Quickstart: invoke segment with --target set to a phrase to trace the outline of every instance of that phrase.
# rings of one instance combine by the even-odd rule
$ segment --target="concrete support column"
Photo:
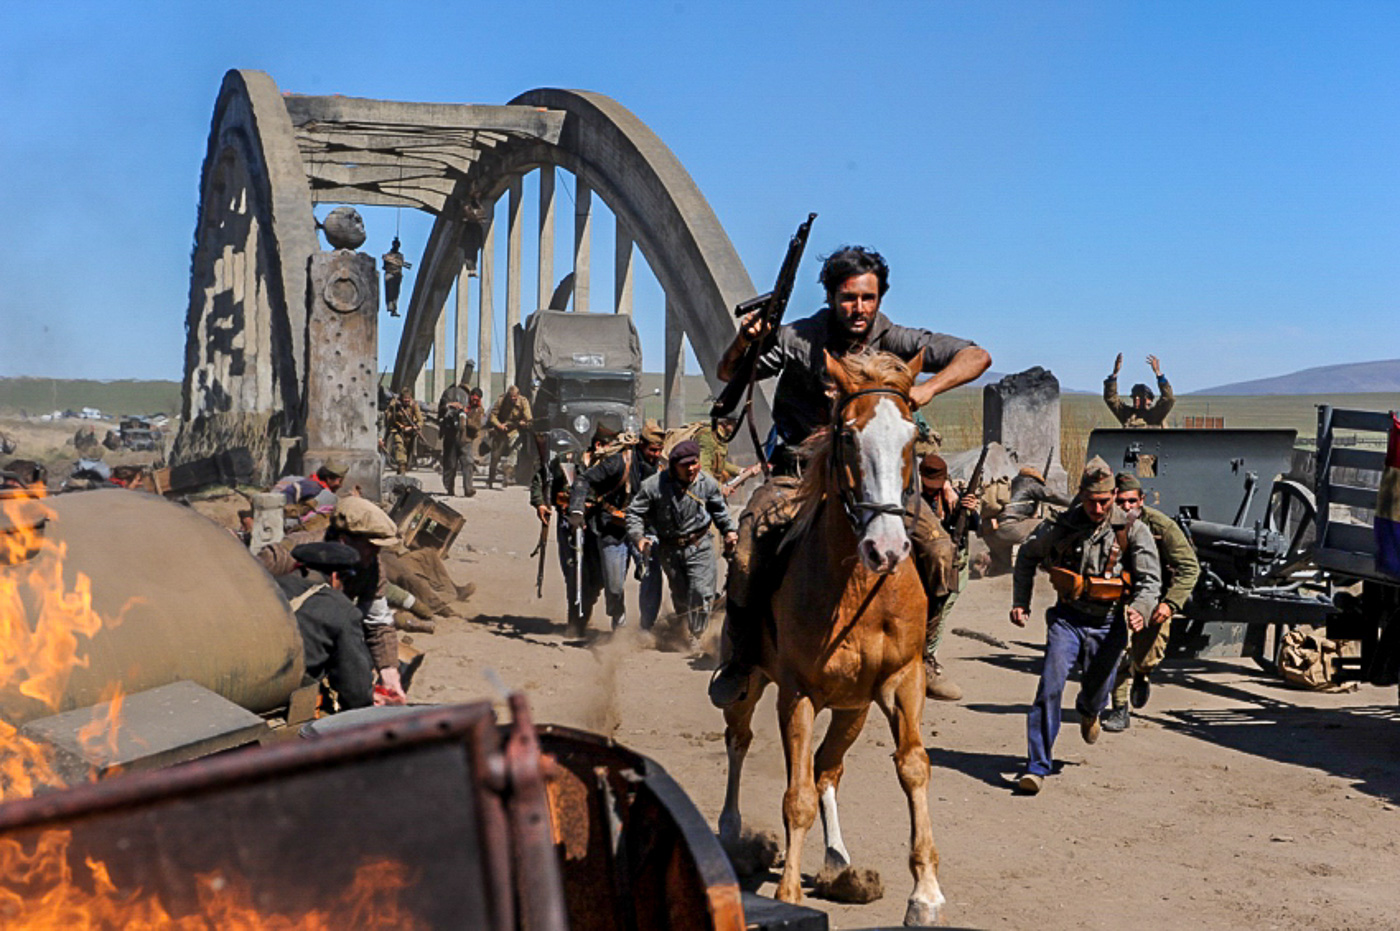
[[[428,366],[426,363],[419,370],[414,383],[414,395],[415,399],[423,399],[427,397],[428,389],[427,383],[428,375]]]
[[[555,203],[555,189],[556,173],[553,166],[544,166],[539,169],[539,223],[537,309],[542,309],[548,306],[554,287]]]
[[[516,329],[521,317],[522,235],[521,222],[522,179],[518,175],[511,180],[508,189],[507,268],[504,351],[504,363],[505,381],[507,385],[514,383],[516,374],[515,352],[516,348]]]
[[[494,237],[494,203],[485,208],[485,216],[482,221],[483,243],[479,263],[479,290],[478,369],[484,404],[489,406],[493,397],[492,375],[493,371],[492,340],[494,329],[494,256],[495,250]]]
[[[589,273],[591,257],[591,237],[592,203],[591,189],[576,175],[575,204],[574,272],[574,312],[589,312]]]
[[[447,308],[445,304],[440,308],[435,329],[433,356],[433,365],[434,375],[432,388],[426,400],[434,403],[451,382],[452,372],[447,350]]]
[[[634,251],[632,238],[621,217],[616,217],[615,240],[614,299],[614,312],[631,315],[633,307],[633,263]]]
[[[469,357],[468,352],[470,308],[470,283],[471,275],[468,266],[464,263],[458,274],[456,289],[456,298],[453,377],[455,382],[464,372]]]
[[[665,340],[663,394],[664,410],[664,426],[668,428],[680,426],[685,421],[684,376],[684,357],[685,335],[679,309],[668,295],[665,306]]]

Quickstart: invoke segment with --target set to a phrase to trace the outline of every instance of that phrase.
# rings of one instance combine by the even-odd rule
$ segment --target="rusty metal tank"
[[[191,680],[254,712],[265,712],[285,704],[290,692],[300,685],[304,669],[303,648],[293,613],[277,585],[234,536],[185,507],[142,492],[103,490],[67,494],[32,502],[48,515],[41,530],[46,544],[27,560],[0,567],[0,582],[13,581],[61,558],[64,589],[73,596],[82,592],[79,574],[89,580],[91,607],[103,624],[91,637],[77,636],[78,665],[71,670],[56,709],[18,693],[14,676],[0,686],[0,716],[16,725],[60,711],[86,707],[108,698],[113,682],[127,695],[180,680]],[[38,616],[32,595],[23,598],[29,629],[34,631]]]

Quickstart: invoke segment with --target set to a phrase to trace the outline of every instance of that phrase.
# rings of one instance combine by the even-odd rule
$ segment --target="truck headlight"
[[[572,426],[575,432],[581,436],[585,435],[589,432],[590,423],[588,417],[583,414],[579,414],[572,420]]]
[[[636,433],[640,431],[641,423],[637,415],[633,411],[625,415],[623,426],[625,432]]]

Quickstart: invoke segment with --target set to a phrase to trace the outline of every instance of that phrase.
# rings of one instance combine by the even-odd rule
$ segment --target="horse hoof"
[[[737,813],[723,812],[719,818],[718,829],[718,835],[721,845],[728,851],[739,844],[741,828],[741,819]]]
[[[913,899],[909,900],[903,922],[905,927],[928,927],[935,926],[938,921],[939,908],[942,903],[940,894],[940,901],[934,902]]]
[[[727,840],[721,831],[721,845],[729,859],[736,874],[741,880],[766,876],[776,865],[780,859],[781,847],[779,839],[774,833],[766,831],[756,832],[745,830],[733,841]]]

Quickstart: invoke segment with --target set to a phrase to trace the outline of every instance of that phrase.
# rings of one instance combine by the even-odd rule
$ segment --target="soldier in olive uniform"
[[[397,474],[405,474],[413,461],[415,447],[423,425],[423,417],[409,387],[405,386],[387,408],[385,418],[393,465]]]
[[[518,387],[512,384],[493,407],[488,418],[490,453],[487,487],[493,488],[502,459],[507,461],[506,467],[512,475],[515,467],[509,461],[513,452],[519,447],[523,431],[532,428],[533,416],[529,403],[521,394]],[[502,472],[502,488],[509,484],[507,472]]]
[[[1082,736],[1086,743],[1096,743],[1101,730],[1099,717],[1108,703],[1115,669],[1128,639],[1128,626],[1139,627],[1158,601],[1160,572],[1156,548],[1145,524],[1132,520],[1116,506],[1114,477],[1106,462],[1096,456],[1087,464],[1080,482],[1078,502],[1054,522],[1044,522],[1016,554],[1010,621],[1023,628],[1030,617],[1030,605],[1036,568],[1046,567],[1059,598],[1047,612],[1046,646],[1037,693],[1028,715],[1028,764],[1016,783],[1019,792],[1037,794],[1052,771],[1052,750],[1061,723],[1061,703],[1070,668],[1078,658],[1082,664],[1081,684],[1076,704]]]
[[[1129,700],[1134,708],[1144,707],[1150,694],[1149,675],[1160,663],[1166,652],[1172,616],[1179,614],[1193,590],[1200,574],[1200,564],[1191,543],[1182,529],[1163,512],[1145,505],[1142,485],[1136,476],[1124,471],[1116,476],[1116,503],[1130,518],[1146,525],[1152,535],[1162,567],[1163,594],[1145,622],[1131,627],[1129,644],[1119,665],[1112,700],[1112,710],[1104,718],[1103,727],[1105,731],[1117,732],[1127,729],[1130,723]]]
[[[1103,398],[1115,417],[1123,426],[1129,428],[1162,427],[1168,414],[1174,405],[1174,394],[1167,378],[1163,375],[1158,358],[1150,354],[1147,359],[1155,374],[1162,396],[1154,402],[1154,394],[1148,386],[1140,383],[1133,386],[1131,393],[1131,405],[1122,401],[1117,391],[1117,379],[1122,363],[1122,352],[1116,358],[1113,373],[1104,380]]]
[[[646,558],[654,546],[669,584],[675,613],[685,618],[690,635],[696,639],[704,632],[716,590],[716,562],[709,530],[712,524],[722,533],[727,554],[737,542],[737,530],[717,481],[701,469],[699,444],[694,440],[681,441],[671,450],[668,468],[646,478],[626,508],[627,539]]]
[[[464,379],[461,384],[449,387],[440,398],[438,408],[439,429],[442,445],[442,466],[444,487],[449,496],[453,496],[458,472],[463,475],[463,495],[470,498],[476,494],[474,488],[475,446],[485,421],[485,411],[481,402],[482,393],[479,388],[469,389]]]
[[[961,590],[966,587],[969,578],[968,557],[968,543],[971,533],[979,526],[978,501],[976,495],[960,494],[949,481],[946,462],[935,453],[929,452],[921,458],[918,469],[922,501],[951,538],[961,513],[966,512],[964,537],[954,553],[954,569],[958,581],[940,605],[931,610],[927,621],[924,660],[927,697],[944,701],[958,701],[963,697],[962,689],[946,675],[936,655],[943,636],[948,618]]]

